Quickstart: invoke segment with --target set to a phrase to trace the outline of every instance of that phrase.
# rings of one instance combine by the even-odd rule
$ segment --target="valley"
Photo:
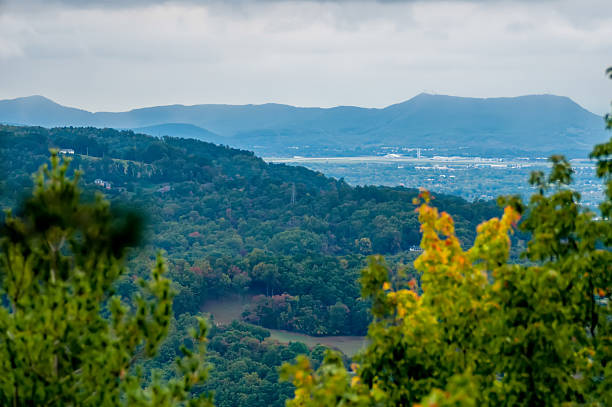
[[[387,254],[390,269],[414,273],[412,262],[418,253],[411,250],[420,243],[419,225],[412,201],[419,190],[401,187],[352,186],[341,180],[298,166],[266,162],[250,152],[211,144],[197,140],[165,137],[161,139],[132,132],[90,128],[53,128],[0,126],[1,154],[0,171],[6,175],[0,184],[3,209],[18,205],[22,193],[32,187],[31,174],[47,161],[50,147],[73,151],[71,168],[82,170],[81,184],[87,194],[102,193],[115,204],[134,208],[146,218],[146,239],[142,249],[130,257],[130,268],[135,276],[145,276],[157,250],[162,250],[177,292],[174,307],[175,315],[198,313],[203,303],[230,295],[249,292],[256,295],[244,320],[255,325],[315,336],[364,336],[370,320],[369,303],[360,298],[359,275],[371,253]],[[468,245],[474,238],[477,224],[488,217],[499,215],[499,208],[492,202],[470,202],[450,195],[436,194],[437,205],[455,216],[457,232],[463,244]],[[134,289],[134,282],[126,278],[118,287],[118,292],[127,297]]]
[[[420,226],[413,201],[418,195],[417,186],[424,185],[434,191],[435,206],[451,214],[460,246],[469,247],[474,241],[477,224],[502,212],[490,198],[495,194],[531,190],[525,181],[529,171],[550,168],[544,159],[427,156],[411,157],[394,152],[357,157],[258,157],[251,152],[190,139],[168,137],[158,138],[123,130],[65,127],[52,129],[0,125],[0,204],[4,209],[18,208],[22,196],[33,188],[31,174],[48,161],[50,149],[62,149],[62,157],[71,159],[70,176],[76,168],[82,173],[79,183],[86,200],[93,200],[95,195],[105,196],[118,211],[137,211],[145,223],[144,242],[127,256],[128,272],[115,283],[115,293],[127,301],[137,290],[137,280],[146,276],[158,253],[163,254],[174,293],[172,327],[156,358],[141,363],[146,372],[162,372],[164,380],[176,377],[171,367],[197,317],[210,315],[212,323],[208,334],[207,359],[211,367],[210,376],[202,390],[214,391],[218,405],[263,405],[282,407],[294,390],[292,383],[279,383],[279,367],[304,353],[315,368],[321,365],[327,348],[341,350],[340,362],[350,366],[351,357],[366,346],[365,332],[372,319],[372,295],[361,296],[360,279],[370,254],[384,253],[383,271],[396,284],[409,284],[419,293],[421,276],[412,264],[420,253]],[[589,160],[573,161],[577,183],[588,187],[593,168]],[[511,258],[517,260],[527,237],[519,231],[512,238]],[[593,187],[593,196],[602,191]],[[589,200],[588,188],[582,194]]]
[[[401,186],[409,188],[424,188],[431,191],[460,196],[469,201],[492,200],[499,196],[519,194],[523,199],[527,199],[536,190],[527,183],[532,171],[547,171],[551,166],[547,158],[503,157],[437,156],[428,151],[430,157],[417,157],[394,153],[365,156],[335,157],[304,157],[300,156],[284,157],[263,157],[267,162],[301,165],[335,178],[342,179],[352,185],[368,185]],[[594,210],[604,194],[603,186],[596,179],[594,161],[576,158],[570,161],[575,172],[573,187],[582,194],[582,203]]]

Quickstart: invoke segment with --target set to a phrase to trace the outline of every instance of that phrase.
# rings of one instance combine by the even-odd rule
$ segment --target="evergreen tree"
[[[113,210],[99,195],[90,203],[84,202],[77,187],[78,172],[73,179],[67,178],[68,160],[61,163],[55,151],[51,158],[51,168],[43,167],[37,175],[32,196],[28,198],[16,216],[8,213],[2,227],[0,244],[0,405],[99,406],[134,405],[138,406],[211,405],[211,397],[205,393],[192,398],[193,387],[206,380],[207,371],[202,360],[207,326],[200,319],[198,332],[193,332],[191,351],[183,346],[183,357],[177,360],[177,378],[164,383],[155,378],[145,389],[137,364],[153,356],[167,333],[172,315],[171,311],[173,295],[169,280],[164,277],[164,264],[160,256],[147,281],[141,281],[142,293],[130,304],[124,304],[113,292],[113,285],[125,272],[124,259],[127,248],[137,243],[140,229],[140,219],[132,213]]]

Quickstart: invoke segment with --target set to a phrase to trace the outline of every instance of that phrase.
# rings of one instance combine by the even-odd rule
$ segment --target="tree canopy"
[[[385,254],[389,263],[412,262],[417,255],[409,249],[419,242],[419,225],[412,201],[419,191],[400,187],[355,187],[302,167],[267,163],[248,152],[191,139],[159,138],[111,129],[65,127],[52,129],[0,125],[0,175],[0,206],[12,208],[32,190],[31,174],[48,160],[49,148],[74,149],[69,171],[80,170],[79,186],[85,196],[102,191],[113,207],[129,205],[145,215],[147,220],[142,245],[128,254],[129,275],[120,279],[116,293],[127,299],[136,288],[130,275],[146,277],[157,250],[163,250],[173,288],[177,292],[173,309],[176,318],[185,313],[197,315],[206,301],[232,294],[259,294],[269,297],[250,308],[247,321],[267,327],[297,331],[312,335],[365,335],[369,321],[369,304],[360,298],[358,279],[369,253]],[[459,238],[466,244],[474,240],[476,224],[500,213],[494,202],[469,202],[457,197],[437,194],[437,206],[453,215]],[[331,310],[339,302],[350,309],[345,324],[339,325]],[[110,183],[111,190],[96,185],[96,179]],[[290,297],[291,307],[271,307],[272,303],[287,303]]]
[[[534,172],[529,182],[539,191],[525,204],[517,197],[500,198],[499,203],[505,207],[504,214],[479,225],[473,246],[465,251],[456,236],[452,217],[430,205],[430,195],[425,192],[417,199],[423,251],[414,265],[422,273],[419,293],[415,282],[401,270],[392,270],[381,256],[373,256],[361,276],[362,294],[371,299],[373,319],[368,331],[369,345],[348,371],[337,354],[329,352],[320,367],[314,371],[307,359],[299,358],[296,364],[283,366],[283,377],[296,385],[295,395],[287,406],[453,406],[612,405],[612,140],[596,146],[590,156],[596,161],[596,174],[605,184],[605,195],[597,214],[580,206],[580,194],[571,189],[572,171],[569,161],[560,156],[552,156],[550,173]],[[516,229],[531,237],[522,255],[525,260],[519,264],[509,263],[510,236]],[[607,126],[612,127],[611,117],[606,116]]]

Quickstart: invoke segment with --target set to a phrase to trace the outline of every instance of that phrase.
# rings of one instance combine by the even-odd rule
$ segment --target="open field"
[[[315,337],[303,334],[281,330],[268,329],[271,333],[269,340],[276,340],[283,343],[294,342],[301,342],[309,347],[313,347],[319,344],[332,348],[336,348],[340,350],[348,356],[353,356],[366,345],[366,337],[360,336],[333,336]]]
[[[333,348],[337,348],[347,355],[352,356],[358,352],[366,343],[365,337],[361,336],[331,336],[317,337],[288,331],[271,329],[266,328],[272,335],[266,340],[276,340],[282,343],[295,342],[301,342],[309,347],[313,347],[319,344]],[[241,314],[244,307],[250,300],[249,296],[232,296],[221,299],[206,301],[201,310],[212,315],[215,323],[227,324],[234,320],[240,320]]]
[[[221,299],[207,301],[202,307],[201,311],[212,315],[215,323],[224,324],[230,323],[234,320],[240,320],[243,309],[250,301],[251,296],[242,296],[237,295],[233,296],[229,296]]]

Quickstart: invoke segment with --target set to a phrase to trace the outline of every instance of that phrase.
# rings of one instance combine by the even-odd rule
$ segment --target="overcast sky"
[[[610,110],[612,82],[603,75],[606,67],[612,65],[612,10],[609,0],[561,0],[383,1],[365,0],[309,1],[187,0],[183,1],[109,0],[0,0],[0,99],[40,94],[63,104],[95,111],[116,111],[139,107],[166,104],[228,103],[233,104],[277,102],[303,106],[356,105],[376,108],[406,100],[421,92],[478,97],[488,97],[546,93],[568,96],[598,115]]]

